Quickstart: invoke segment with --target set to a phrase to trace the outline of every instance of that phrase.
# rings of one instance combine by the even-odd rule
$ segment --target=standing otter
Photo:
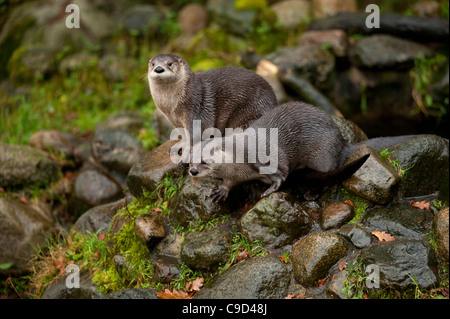
[[[154,57],[149,61],[148,79],[151,93],[156,105],[174,126],[178,128],[185,128],[188,132],[192,141],[193,134],[192,129],[194,120],[201,120],[201,132],[207,128],[217,128],[223,136],[226,128],[246,128],[252,121],[257,119],[277,105],[275,93],[269,83],[260,76],[249,70],[238,67],[223,67],[204,72],[194,73],[190,68],[188,64],[181,56],[174,54],[162,54]]]
[[[300,102],[289,102],[279,106],[252,123],[242,134],[256,133],[257,142],[264,136],[260,134],[266,134],[265,150],[276,151],[275,157],[271,153],[272,159],[277,160],[277,166],[275,171],[269,174],[262,174],[260,169],[266,167],[259,157],[254,163],[249,161],[249,149],[255,149],[248,138],[246,143],[238,143],[245,154],[245,159],[241,162],[236,161],[236,154],[229,152],[226,148],[227,142],[234,141],[240,138],[239,134],[229,135],[223,138],[219,138],[202,141],[194,146],[194,151],[202,151],[202,163],[191,163],[189,172],[192,176],[201,177],[205,176],[223,178],[223,184],[219,187],[212,190],[211,198],[215,201],[225,200],[233,187],[250,180],[258,180],[271,185],[261,196],[267,196],[276,191],[286,179],[288,175],[294,171],[301,170],[305,178],[325,180],[339,176],[343,179],[348,178],[362,166],[369,156],[368,154],[345,166],[343,165],[358,145],[364,143],[376,146],[376,148],[384,147],[412,138],[408,135],[395,138],[387,138],[384,144],[382,139],[375,139],[355,144],[350,144],[345,141],[339,129],[330,116],[323,111],[311,105]],[[269,128],[278,128],[277,150],[268,137]],[[207,145],[209,150],[204,155]],[[267,129],[261,132],[257,129]]]

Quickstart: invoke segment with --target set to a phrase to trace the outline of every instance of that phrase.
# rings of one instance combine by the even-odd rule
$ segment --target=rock
[[[430,194],[438,191],[445,180],[449,175],[449,142],[442,138],[434,135],[418,135],[417,137],[395,146],[389,149],[392,160],[398,160],[402,169],[408,171],[402,182],[402,192],[405,197],[411,197]]]
[[[111,293],[105,295],[100,298],[102,299],[159,299],[156,294],[156,291],[152,289],[144,288],[126,288],[128,289],[118,291]]]
[[[324,209],[320,215],[320,224],[322,229],[326,230],[334,228],[338,228],[344,224],[350,221],[355,215],[354,210],[352,206],[346,203],[342,202],[334,202],[324,208]]]
[[[157,212],[151,212],[139,216],[135,219],[134,224],[134,229],[136,236],[150,247],[154,247],[157,242],[166,236],[165,227],[164,223]]]
[[[201,30],[207,26],[208,20],[208,14],[206,10],[202,5],[194,3],[185,5],[178,14],[177,21],[180,26],[181,32],[188,33],[194,33]]]
[[[40,150],[28,146],[10,145],[0,143],[0,186],[4,188],[9,187],[26,186],[35,184],[40,185],[46,185],[56,178],[59,169],[56,163],[48,158],[45,153]]]
[[[433,223],[433,228],[434,236],[437,247],[437,253],[448,265],[449,261],[449,209],[448,207],[441,210],[435,215]]]
[[[137,163],[144,154],[144,150],[141,144],[133,137],[125,131],[121,130],[106,129],[97,131],[91,143],[92,153],[97,162],[112,170],[127,174],[133,165]]]
[[[288,269],[285,265],[281,263],[277,257],[270,255],[265,256],[255,257],[241,262],[231,267],[213,279],[200,290],[194,297],[194,299],[279,299],[285,297],[291,280]]]
[[[183,181],[183,187],[175,195],[169,203],[169,208],[173,211],[173,216],[180,224],[185,225],[190,221],[198,220],[199,219],[205,222],[209,221],[221,215],[228,214],[234,211],[239,207],[244,204],[243,196],[245,196],[244,192],[239,192],[238,189],[231,192],[227,200],[224,202],[217,203],[212,201],[210,197],[211,189],[220,185],[223,182],[209,178],[203,178],[197,179],[190,176],[186,176]]]
[[[228,249],[231,243],[231,232],[218,229],[210,232],[202,233],[196,236],[188,236],[182,245],[181,250],[181,260],[193,268],[198,269],[209,269],[220,264],[225,264],[229,257]]]
[[[336,273],[332,276],[329,284],[326,291],[329,296],[334,299],[348,299],[347,295],[344,291],[344,284],[343,284],[347,279],[347,272],[348,271],[344,270]]]
[[[357,12],[357,0],[313,0],[312,2],[313,10],[313,14],[316,19],[325,17],[332,16],[340,12]]]
[[[388,202],[393,196],[395,192],[395,187],[399,180],[399,176],[389,164],[382,160],[377,152],[365,145],[360,145],[354,152],[347,161],[346,164],[357,159],[366,154],[370,154],[370,156],[360,169],[356,172],[348,179],[343,182],[344,188],[357,196],[382,205]]]
[[[432,54],[432,50],[424,45],[407,40],[388,35],[372,35],[374,36],[365,37],[356,42],[356,44],[354,48],[356,63],[362,67],[380,69],[387,69],[408,67],[412,67],[414,64],[414,60],[420,56],[427,56]]]
[[[153,269],[153,280],[157,283],[162,282],[160,283],[168,284],[174,279],[179,278],[180,271],[178,267],[179,265],[179,259],[174,257],[161,255],[151,255],[150,258],[152,263]]]
[[[30,47],[20,47],[14,51],[8,63],[8,69],[10,76],[16,83],[31,82],[35,79],[39,79],[52,73],[56,68],[55,52],[53,49],[41,46],[32,46]]]
[[[101,126],[96,127],[96,132],[107,130],[111,130],[124,131],[128,132],[132,136],[136,136],[139,132],[144,126],[144,119],[139,115],[133,112],[129,111],[123,111],[110,115]]]
[[[67,288],[66,284],[66,280],[67,276],[64,276],[52,282],[47,288],[42,295],[40,299],[96,299],[102,296],[95,286],[90,278],[91,274],[89,273],[85,273],[80,276],[80,288]]]
[[[35,133],[31,136],[29,142],[30,146],[59,155],[66,159],[70,159],[74,157],[75,142],[78,138],[76,136],[70,133],[65,133],[54,130],[43,130]]]
[[[311,16],[311,5],[308,1],[304,0],[284,0],[286,1],[281,1],[274,4],[270,7],[273,12],[275,12],[277,19],[283,27],[290,29],[294,29],[299,26],[303,22],[308,22]]]
[[[127,200],[127,198],[123,198],[114,202],[94,207],[85,212],[75,223],[73,227],[74,231],[82,233],[88,232],[95,233],[101,231],[108,231],[111,222],[116,213],[122,208],[126,206],[131,200]]]
[[[288,100],[287,95],[283,87],[283,86],[278,77],[278,67],[269,61],[264,59],[260,59],[256,66],[256,73],[264,78],[271,86],[276,96],[278,103],[281,104]]]
[[[125,29],[129,32],[136,32],[139,34],[149,35],[153,36],[159,32],[161,23],[165,20],[165,16],[156,6],[144,4],[138,4],[126,10],[121,17],[121,21]]]
[[[153,122],[155,130],[155,136],[159,141],[161,143],[165,143],[170,140],[170,136],[172,131],[174,127],[170,121],[167,118],[159,109],[155,109],[154,113],[153,114]]]
[[[115,82],[123,82],[125,78],[126,71],[126,67],[123,62],[121,58],[114,54],[107,54],[100,59],[98,63],[100,70],[104,73],[105,77],[108,81]]]
[[[355,247],[360,249],[368,247],[371,245],[372,238],[371,237],[371,233],[365,229],[355,224],[345,224],[338,230],[338,234],[347,239],[352,243]]]
[[[423,17],[434,17],[439,18],[440,16],[441,10],[441,6],[439,2],[435,1],[419,1],[413,5],[412,8],[413,12],[417,14],[418,16]]]
[[[174,257],[178,259],[180,256],[182,243],[184,242],[184,235],[179,232],[174,232],[171,226],[166,229],[166,237],[161,240],[155,247],[153,250],[155,253],[166,256]]]
[[[208,0],[207,5],[207,10],[212,17],[214,21],[218,23],[219,25],[230,33],[239,36],[245,36],[251,34],[253,31],[253,22],[256,17],[256,11],[246,10],[237,10],[235,4],[236,1],[224,0]]]
[[[95,170],[88,169],[79,173],[75,181],[75,199],[81,201],[81,203],[88,207],[92,207],[108,203],[112,201],[116,200],[122,196],[122,190],[119,185],[109,178]]]
[[[347,54],[348,43],[348,39],[347,35],[344,31],[337,29],[333,30],[306,31],[302,34],[299,39],[298,46],[305,46],[315,44],[322,46],[329,46],[333,54],[338,57],[345,57]]]
[[[170,148],[179,141],[172,140],[152,150],[144,155],[141,160],[134,165],[129,171],[127,179],[127,184],[132,195],[138,197],[142,195],[142,189],[150,193],[154,191],[158,183],[168,174],[175,178],[181,175],[185,167],[172,162],[169,155]]]
[[[340,130],[344,138],[348,143],[353,144],[363,141],[368,140],[368,138],[364,131],[351,121],[344,118],[332,115],[331,117],[336,124]]]
[[[300,239],[294,246],[291,255],[291,262],[295,279],[301,284],[305,286],[315,286],[318,280],[320,280],[326,277],[330,268],[346,255],[347,250],[347,246],[343,239],[337,235],[330,234],[325,232],[318,232],[306,236]]]
[[[310,231],[312,223],[311,217],[309,216],[304,207],[287,193],[280,192],[276,192],[267,197],[262,199],[251,209],[244,214],[240,220],[241,231],[251,241],[258,239],[265,247],[276,248],[280,248],[293,242],[298,237],[306,234]]]
[[[362,219],[361,222],[372,231],[376,230],[380,231],[384,231],[397,238],[405,237],[411,239],[421,239],[425,238],[427,233],[431,230],[432,220],[432,215],[429,211],[414,207],[407,203],[408,204],[394,204],[389,207],[382,207],[373,209],[367,212]]]
[[[15,200],[4,197],[0,197],[0,247],[2,247],[0,251],[0,264],[13,263],[11,267],[0,270],[0,275],[21,275],[30,270],[29,260],[34,253],[34,247],[45,243],[46,237],[46,233],[55,225],[55,221],[50,209],[32,204],[26,205]]]
[[[316,87],[320,89],[324,89],[328,87],[330,83],[328,83],[334,70],[335,64],[335,57],[329,51],[324,49],[320,45],[314,44],[316,45],[299,46],[295,48],[284,48],[276,52],[270,54],[265,58],[274,64],[281,70],[291,69],[295,75],[299,76],[307,80]]]
[[[59,71],[65,75],[71,72],[83,70],[83,69],[96,67],[100,61],[96,55],[90,54],[84,52],[80,52],[69,56],[64,58],[59,64]]]
[[[391,287],[403,289],[406,288],[415,288],[416,286],[414,279],[420,289],[427,289],[433,287],[437,282],[437,276],[433,270],[432,257],[432,251],[430,246],[424,242],[419,240],[396,240],[390,242],[374,245],[362,251],[360,256],[362,261],[366,266],[372,264],[377,265],[380,272],[380,288]]]

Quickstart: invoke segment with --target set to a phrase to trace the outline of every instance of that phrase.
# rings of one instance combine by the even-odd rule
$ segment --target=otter
[[[181,56],[174,54],[161,54],[152,58],[149,62],[148,76],[150,91],[157,108],[161,111],[176,128],[185,128],[190,135],[191,144],[193,135],[192,129],[194,120],[200,120],[202,133],[206,128],[217,128],[223,135],[226,128],[247,128],[250,123],[274,108],[277,104],[275,93],[269,83],[255,72],[243,68],[231,66],[216,68],[208,71],[194,73],[186,62]]]
[[[366,143],[378,149],[392,145],[411,138],[411,136],[403,136],[385,141],[381,139],[375,139],[355,144],[350,144],[346,142],[337,126],[328,114],[314,106],[301,102],[288,102],[273,109],[258,119],[252,122],[244,132],[230,135],[220,138],[206,140],[196,144],[193,151],[202,152],[202,163],[191,162],[189,172],[193,177],[210,177],[223,179],[222,185],[212,190],[211,196],[214,201],[226,200],[231,189],[238,185],[251,180],[259,180],[271,186],[260,196],[265,197],[278,190],[290,173],[302,171],[304,178],[325,180],[333,176],[336,183],[336,177],[344,179],[348,178],[362,166],[369,156],[369,153],[344,167],[344,164],[359,144]],[[236,161],[236,154],[226,149],[227,143],[234,142],[245,136],[251,136],[256,134],[256,143],[264,136],[266,140],[265,150],[273,151],[275,147],[268,137],[269,128],[278,128],[277,156],[271,157],[277,161],[276,169],[269,174],[262,174],[261,169],[265,167],[259,158],[253,162],[249,161],[249,149],[255,149],[248,137],[245,143],[237,143],[244,152],[245,158],[240,163]]]

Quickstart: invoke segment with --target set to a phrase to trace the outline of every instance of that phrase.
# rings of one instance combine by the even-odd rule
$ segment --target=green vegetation
[[[405,169],[402,168],[398,159],[395,159],[395,160],[391,158],[391,152],[386,148],[384,148],[380,153],[381,157],[389,162],[392,166],[398,173],[399,177],[402,179],[406,178],[407,174],[407,173],[413,166],[410,167]]]
[[[342,186],[341,190],[341,194],[342,194],[344,198],[344,201],[350,201],[354,207],[355,217],[348,223],[353,224],[358,224],[366,212],[367,208],[369,208],[370,204],[370,201],[361,198],[349,192],[344,188]]]

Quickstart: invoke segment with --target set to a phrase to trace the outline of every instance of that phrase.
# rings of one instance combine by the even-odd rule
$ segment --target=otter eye
[[[152,66],[155,66],[155,63],[152,63]]]
[[[168,62],[168,66],[171,67],[173,63],[171,61],[169,64]]]

